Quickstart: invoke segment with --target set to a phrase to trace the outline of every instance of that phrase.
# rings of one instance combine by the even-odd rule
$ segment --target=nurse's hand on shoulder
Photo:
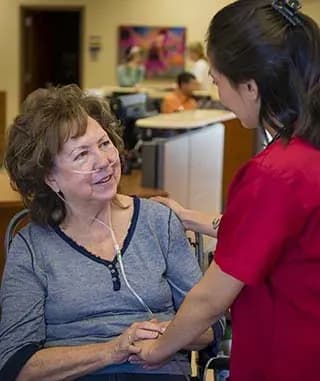
[[[184,224],[184,220],[188,210],[176,201],[172,199],[166,197],[156,196],[157,197],[152,197],[151,199],[160,203],[164,205],[173,210],[173,211],[178,217],[181,221],[185,228],[187,229],[187,228]]]
[[[151,199],[158,202],[159,202],[173,210],[173,212],[177,215],[185,229],[207,235],[215,238],[217,237],[218,227],[218,223],[216,227],[213,223],[213,221],[218,220],[220,221],[221,216],[213,217],[204,213],[194,210],[185,208],[180,204],[174,200],[167,198],[158,196]]]
[[[136,346],[136,342],[140,342],[142,340],[146,340],[155,339],[163,332],[163,328],[156,320],[147,321],[139,322],[134,323],[119,336],[114,340],[114,348],[112,356],[113,363],[119,364],[124,362],[128,360],[130,354],[135,354],[140,352],[140,348]]]

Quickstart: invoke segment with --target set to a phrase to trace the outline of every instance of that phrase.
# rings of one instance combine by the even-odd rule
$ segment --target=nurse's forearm
[[[209,304],[205,297],[201,296],[196,289],[196,287],[190,291],[176,315],[174,319],[165,332],[158,341],[156,349],[157,352],[161,353],[161,357],[166,358],[183,348],[187,348],[190,344],[188,343],[196,342],[197,338],[211,326],[214,322],[218,320],[223,311],[217,312],[212,312],[208,306]]]
[[[183,348],[184,349],[191,351],[198,351],[205,348],[213,342],[214,338],[214,333],[212,328],[208,328],[204,333],[199,336],[192,342],[190,344]]]
[[[184,301],[172,322],[164,333],[157,341],[154,350],[162,359],[169,358],[172,354],[191,343],[209,327],[213,325],[232,303],[244,286],[242,282],[225,273],[213,262],[201,280],[187,295]]]
[[[201,212],[189,209],[185,209],[181,214],[180,217],[183,224],[186,229],[193,231],[216,238],[217,236],[219,226],[222,215],[214,217]]]

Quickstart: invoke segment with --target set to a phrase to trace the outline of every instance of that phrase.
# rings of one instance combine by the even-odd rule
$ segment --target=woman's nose
[[[106,150],[106,151],[98,149],[97,152],[97,165],[100,167],[108,166],[114,162],[114,156],[111,151],[112,150]]]

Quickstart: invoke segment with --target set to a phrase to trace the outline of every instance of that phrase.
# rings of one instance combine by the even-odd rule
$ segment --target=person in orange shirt
[[[165,96],[161,106],[161,113],[169,113],[181,111],[186,110],[190,110],[197,109],[198,105],[193,95],[193,91],[199,89],[199,84],[195,77],[192,73],[186,72],[181,72],[177,77],[177,89]]]

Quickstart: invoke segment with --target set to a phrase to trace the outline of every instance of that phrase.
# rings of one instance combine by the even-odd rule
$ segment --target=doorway
[[[81,88],[82,76],[82,42],[83,8],[49,8],[21,7],[21,15],[20,19],[21,33],[21,58],[20,101],[23,101],[29,93],[40,87],[44,87],[77,83]]]

